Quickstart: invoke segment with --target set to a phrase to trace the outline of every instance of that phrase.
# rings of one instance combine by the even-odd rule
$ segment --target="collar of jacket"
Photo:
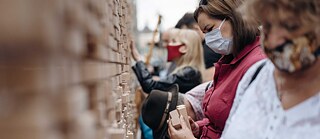
[[[230,64],[232,65],[237,63],[247,55],[254,49],[257,47],[260,47],[260,37],[256,37],[255,41],[252,43],[244,47],[244,48],[235,58],[231,55],[224,56],[220,59],[218,63],[223,64],[229,63],[226,61],[231,61]]]

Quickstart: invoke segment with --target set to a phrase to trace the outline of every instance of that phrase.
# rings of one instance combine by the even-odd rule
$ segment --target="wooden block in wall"
[[[124,105],[126,105],[129,101],[129,94],[128,93],[124,93],[121,98],[123,106]]]
[[[112,77],[116,76],[118,72],[117,71],[117,65],[113,63],[108,63],[107,66],[108,66],[108,70],[106,71],[105,71],[108,75],[108,77]]]
[[[114,6],[113,13],[114,15],[118,15],[119,11],[119,2],[117,0],[113,0]]]
[[[59,120],[65,123],[66,122],[71,121],[76,117],[77,117],[81,114],[86,111],[89,106],[89,91],[87,87],[80,85],[76,85],[78,86],[71,86],[67,88],[63,89],[60,90],[62,91],[59,91],[56,97],[56,101],[53,103],[55,107],[58,114]]]
[[[109,61],[111,49],[109,49],[105,46],[100,44],[101,45],[96,45],[93,49],[91,53],[89,54],[90,56],[88,57],[90,57],[97,60],[106,61],[104,62]]]
[[[52,96],[44,93],[24,94],[7,93],[3,92],[0,95],[1,101],[0,110],[1,108],[0,127],[0,139],[38,139],[50,137],[58,137],[57,130],[53,128],[57,123],[57,120],[55,116],[57,114],[53,107],[52,102]]]
[[[85,61],[84,61],[82,66],[83,80],[85,82],[92,82],[100,80],[107,79],[108,77],[108,73],[106,72],[110,69],[109,68],[108,64],[100,62],[89,60]]]
[[[109,62],[113,62],[113,63],[117,62],[117,52],[113,51],[114,50],[109,49],[109,53],[108,57],[109,55],[108,60]]]
[[[119,41],[117,42],[121,41],[121,39],[120,32],[121,34],[120,30],[120,28],[119,30],[116,26],[114,29],[115,34],[114,32],[115,36],[115,40]]]
[[[87,139],[91,139],[96,138],[97,126],[97,119],[96,119],[94,114],[90,111],[85,111],[87,112],[82,113],[73,119],[74,120],[66,125],[68,126],[66,135],[67,139]]]
[[[124,70],[123,68],[124,72],[129,72],[130,70],[130,66],[128,65],[124,65]]]
[[[11,63],[3,64],[4,68],[0,69],[6,74],[5,78],[6,84],[5,88],[9,91],[13,93],[15,92],[28,93],[44,89],[53,89],[70,84],[75,84],[81,82],[81,78],[80,61],[67,58],[62,56],[55,58],[45,58],[47,57],[33,59],[19,60],[15,62]]]
[[[63,34],[64,37],[62,41],[63,42],[63,46],[62,50],[63,50],[62,52],[69,56],[74,57],[79,57],[79,59],[85,56],[87,52],[87,45],[85,39],[86,41],[85,35],[82,29],[76,28],[71,28],[66,30],[65,34]]]
[[[118,63],[122,63],[122,55],[119,53],[117,53],[117,58],[116,62]]]
[[[124,91],[123,92],[123,87],[119,86],[117,86],[115,90],[116,95],[121,96],[122,95]]]
[[[123,72],[122,67],[122,65],[121,64],[117,64],[117,73],[118,75],[122,73]]]
[[[115,51],[118,51],[118,41],[114,38],[116,37],[110,36],[109,35],[109,39],[108,42],[109,40],[108,47]],[[114,33],[114,30],[113,31]]]
[[[129,131],[127,134],[127,137],[125,138],[130,139],[134,139],[134,134],[133,133]]]
[[[128,72],[124,72],[126,73],[122,73],[120,76],[120,79],[122,83],[128,82],[130,79],[130,74]]]
[[[124,129],[114,128],[109,128],[108,130],[107,128],[107,133],[110,139],[124,139],[125,137],[125,130]]]

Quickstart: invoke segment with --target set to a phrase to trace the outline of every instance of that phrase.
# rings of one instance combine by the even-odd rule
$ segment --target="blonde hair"
[[[178,38],[178,34],[180,33],[180,29],[174,28],[170,28],[169,30],[168,28],[169,40],[170,41],[171,41]]]
[[[180,57],[177,61],[177,66],[175,70],[171,73],[175,73],[180,70],[187,66],[188,66],[192,67],[196,69],[203,75],[204,67],[204,59],[203,54],[202,41],[199,35],[196,31],[189,29],[180,29],[179,33],[177,36],[178,40],[186,46],[187,50],[185,54]]]

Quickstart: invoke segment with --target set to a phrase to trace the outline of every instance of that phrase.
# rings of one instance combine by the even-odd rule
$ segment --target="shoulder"
[[[184,67],[177,72],[177,75],[182,76],[189,77],[200,76],[200,71],[190,66],[185,66],[187,67]]]

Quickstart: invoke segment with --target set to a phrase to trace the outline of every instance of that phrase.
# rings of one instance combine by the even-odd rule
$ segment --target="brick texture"
[[[133,35],[133,5],[132,0],[4,0],[0,7],[1,20],[0,25],[0,131],[0,139],[128,139],[135,138],[136,127],[134,119],[136,115],[133,91],[131,87],[130,55],[129,44]]]

